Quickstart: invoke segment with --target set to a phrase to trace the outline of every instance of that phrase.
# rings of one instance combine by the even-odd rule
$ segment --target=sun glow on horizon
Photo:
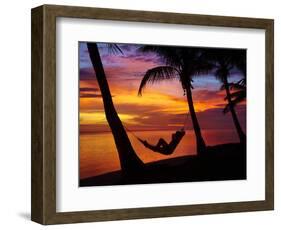
[[[92,124],[99,125],[108,125],[105,114],[103,111],[98,111],[100,112],[80,112],[80,124],[83,125],[94,125]],[[119,118],[123,121],[129,124],[132,124],[137,125],[138,123],[135,119],[139,116],[135,115],[136,116],[129,114],[124,114],[120,113],[122,114],[118,114]]]

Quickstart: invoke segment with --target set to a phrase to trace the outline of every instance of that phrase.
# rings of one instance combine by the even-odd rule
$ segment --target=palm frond
[[[159,81],[177,78],[179,74],[177,69],[171,66],[159,66],[148,70],[145,74],[142,80],[138,91],[138,95],[141,96],[142,94],[143,89],[145,88],[148,83],[152,84]]]
[[[245,89],[246,90],[245,86],[243,86],[235,82],[236,83],[229,83],[229,88],[232,90],[244,90]]]
[[[229,84],[230,89],[238,90],[242,90],[246,91],[246,78],[242,78],[242,79],[236,82],[230,83]]]
[[[232,101],[234,105],[236,105],[246,100],[245,94],[241,94],[237,96],[236,96]]]
[[[233,93],[231,93],[232,102],[231,100],[231,103],[234,108],[237,104],[238,104],[246,100],[246,91],[237,91]],[[223,113],[226,113],[230,111],[230,104],[227,104],[223,110]],[[225,99],[226,101],[226,98]]]
[[[247,68],[246,61],[246,50],[244,49],[235,49],[237,50],[233,50],[231,54],[231,60],[232,64],[234,64],[242,73],[244,77],[245,80],[246,78],[246,72]]]
[[[213,48],[215,49],[210,49],[202,51],[202,58],[203,58],[208,61],[213,63],[217,66],[216,69],[218,69],[222,67],[227,68],[228,68],[228,72],[235,67],[239,69],[243,74],[245,79],[246,77],[246,50],[238,49],[229,49]],[[220,79],[220,75],[217,75],[218,79]]]
[[[214,74],[215,74],[215,76],[219,81],[224,82],[226,76],[227,77],[230,75],[229,70],[229,69],[223,66],[217,69],[216,70]]]
[[[123,54],[123,52],[121,48],[116,44],[110,43],[105,44],[107,45],[108,53],[111,54],[115,55],[118,54]]]
[[[231,98],[235,98],[239,97],[244,98],[242,97],[246,98],[246,91],[242,90],[237,90],[239,91],[236,91],[232,93],[231,92],[231,96],[230,94]]]
[[[160,46],[152,45],[144,45],[140,47],[139,46],[138,51],[142,52],[149,53],[149,52],[157,54],[162,60],[166,65],[175,67],[177,68],[182,65],[182,54],[181,56],[182,49],[177,47]]]
[[[246,78],[243,78],[236,83],[240,85],[241,85],[245,87],[246,87]]]
[[[193,64],[192,70],[191,72],[193,76],[197,76],[207,74],[211,74],[209,73],[213,72],[214,66],[211,62],[206,62],[199,60],[194,63]]]

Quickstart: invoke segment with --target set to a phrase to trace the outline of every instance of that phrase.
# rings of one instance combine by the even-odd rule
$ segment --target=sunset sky
[[[123,44],[118,44],[124,53],[111,53],[106,44],[99,43],[98,45],[102,60],[113,98],[114,104],[120,117],[124,124],[132,130],[174,130],[183,125],[185,116],[188,112],[188,106],[181,85],[178,80],[174,80],[164,81],[153,85],[149,85],[144,89],[144,93],[141,97],[137,95],[140,82],[146,71],[151,68],[164,64],[156,54],[150,53],[142,53],[138,51],[139,45]],[[80,82],[80,132],[96,132],[109,131],[103,109],[103,105],[100,93],[85,42],[79,42]],[[224,101],[225,91],[219,91],[221,84],[213,75],[203,75],[195,78],[193,84],[194,88],[193,93],[194,106],[202,129],[234,129],[230,113],[225,115],[221,112],[226,102]],[[245,131],[246,121],[246,106],[244,102],[243,104],[235,107],[242,127]],[[229,79],[230,82],[240,80],[242,75],[237,71],[234,71]],[[187,119],[187,125],[192,127],[190,119]]]
[[[99,43],[98,46],[115,107],[124,126],[135,134],[155,145],[160,137],[169,142],[171,138],[171,134],[182,127],[186,120],[186,134],[172,155],[166,156],[155,153],[141,145],[132,134],[128,133],[131,143],[141,160],[145,163],[182,156],[196,154],[196,141],[190,117],[186,119],[188,112],[188,106],[180,82],[176,80],[163,81],[153,85],[147,85],[143,92],[142,96],[138,96],[138,91],[141,80],[148,69],[164,64],[158,56],[152,53],[142,53],[138,51],[139,45],[118,44],[124,54],[111,53],[107,45]],[[105,117],[101,95],[90,60],[88,51],[85,43],[79,43],[80,85],[80,162],[80,178],[95,176],[120,169],[120,163],[114,141]],[[225,105],[225,92],[220,90],[221,84],[213,75],[205,75],[194,78],[193,102],[201,128],[203,137],[207,145],[215,145],[239,141],[230,113],[224,115],[222,111]],[[239,120],[244,131],[246,127],[246,102],[236,107]],[[240,80],[242,76],[238,71],[233,71],[229,80],[230,82]]]

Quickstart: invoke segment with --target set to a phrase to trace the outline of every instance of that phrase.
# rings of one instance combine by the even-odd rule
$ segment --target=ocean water
[[[105,133],[80,134],[79,172],[80,179],[99,175],[120,169],[120,164],[113,137],[110,131]],[[172,155],[167,156],[156,153],[146,148],[130,133],[128,133],[132,145],[140,159],[145,163],[187,155],[192,155],[196,154],[195,136],[193,130],[187,130],[185,135],[177,147]],[[203,130],[202,134],[207,145],[214,145],[235,142],[239,141],[235,130]],[[171,136],[174,130],[169,131],[140,131],[134,132],[135,135],[147,141],[152,144],[156,144],[161,137],[165,139],[168,143],[171,139]]]

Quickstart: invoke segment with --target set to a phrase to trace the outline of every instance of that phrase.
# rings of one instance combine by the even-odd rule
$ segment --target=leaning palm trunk
[[[102,96],[105,114],[107,120],[112,132],[119,157],[120,161],[121,168],[123,172],[135,172],[140,170],[144,166],[143,162],[139,159],[134,150],[131,144],[126,132],[118,115],[115,109],[110,91],[102,63],[97,45],[96,43],[87,43],[87,45],[91,61],[96,74],[96,76],[98,83]]]
[[[245,143],[246,141],[246,136],[243,131],[240,125],[239,121],[237,117],[236,111],[235,111],[231,97],[230,89],[229,88],[229,84],[227,80],[227,79],[226,75],[223,79],[224,85],[226,92],[226,94],[229,106],[229,109],[232,115],[233,121],[235,126],[241,143]]]
[[[186,95],[188,103],[189,110],[189,114],[190,113],[193,126],[194,132],[195,132],[197,148],[197,154],[200,155],[204,153],[206,149],[206,145],[202,136],[200,127],[196,114],[193,103],[191,88],[190,86],[186,85],[185,87],[186,91]]]

